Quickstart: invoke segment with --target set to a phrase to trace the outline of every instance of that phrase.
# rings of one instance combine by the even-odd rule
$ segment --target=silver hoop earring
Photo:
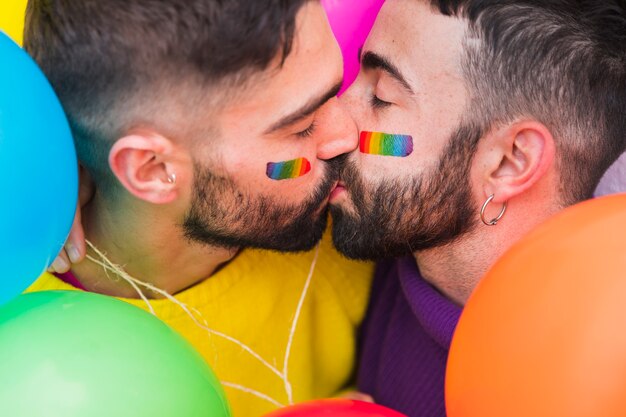
[[[176,175],[177,174],[173,173],[167,176],[167,182],[171,184],[175,184],[176,182]]]
[[[503,205],[502,209],[498,216],[489,221],[486,221],[484,216],[485,214],[485,210],[489,203],[493,200],[494,196],[493,193],[485,202],[482,207],[480,212],[480,216],[481,220],[485,225],[490,226],[495,226],[497,223],[503,216],[506,210],[507,206],[507,202],[504,202]]]

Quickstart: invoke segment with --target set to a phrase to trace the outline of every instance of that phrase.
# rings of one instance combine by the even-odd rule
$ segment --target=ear
[[[180,159],[176,153],[180,152],[169,139],[153,132],[134,132],[116,141],[109,154],[109,166],[119,181],[131,194],[140,199],[155,204],[166,204],[175,200],[179,196],[181,178],[184,173],[182,164],[175,162]]]
[[[483,180],[483,186],[486,198],[493,194],[495,203],[503,203],[523,193],[535,185],[546,173],[553,164],[555,155],[555,145],[553,136],[547,127],[541,123],[533,120],[516,122],[501,129],[492,132],[484,138],[482,149],[483,154],[481,159],[484,163]]]

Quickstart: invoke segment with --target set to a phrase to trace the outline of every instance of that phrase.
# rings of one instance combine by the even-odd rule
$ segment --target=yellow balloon
[[[27,0],[2,0],[0,3],[0,29],[10,36],[14,40],[19,44],[22,45],[23,38],[24,18]]]

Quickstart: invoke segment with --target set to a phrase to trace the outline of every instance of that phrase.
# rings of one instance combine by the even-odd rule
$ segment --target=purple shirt
[[[397,410],[411,417],[445,417],[444,389],[445,367],[453,333],[460,316],[462,309],[444,297],[421,277],[413,256],[401,259],[379,263],[374,280],[370,305],[362,331],[358,386],[359,390],[373,396],[377,403]]]
[[[82,284],[75,276],[71,271],[62,274],[56,273],[54,275],[61,280],[67,284],[68,284],[78,289],[85,291],[87,291],[85,287]]]

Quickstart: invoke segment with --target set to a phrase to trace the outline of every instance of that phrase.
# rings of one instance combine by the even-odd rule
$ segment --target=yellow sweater
[[[315,253],[281,254],[269,251],[245,250],[235,259],[208,279],[176,295],[176,299],[188,306],[202,325],[240,341],[260,356],[261,360],[234,342],[200,327],[179,306],[168,300],[149,300],[156,315],[186,337],[203,355],[223,383],[235,417],[258,417],[278,407],[276,403],[289,404],[289,390],[284,381],[284,363],[292,323]],[[335,395],[349,383],[354,370],[355,358],[356,330],[364,315],[373,269],[371,264],[348,261],[335,251],[326,236],[321,247],[316,267],[298,321],[288,363],[287,378],[292,390],[292,400],[296,402]],[[44,274],[27,291],[37,291],[57,289],[76,289],[50,274]],[[131,304],[147,309],[143,300],[123,299]]]

